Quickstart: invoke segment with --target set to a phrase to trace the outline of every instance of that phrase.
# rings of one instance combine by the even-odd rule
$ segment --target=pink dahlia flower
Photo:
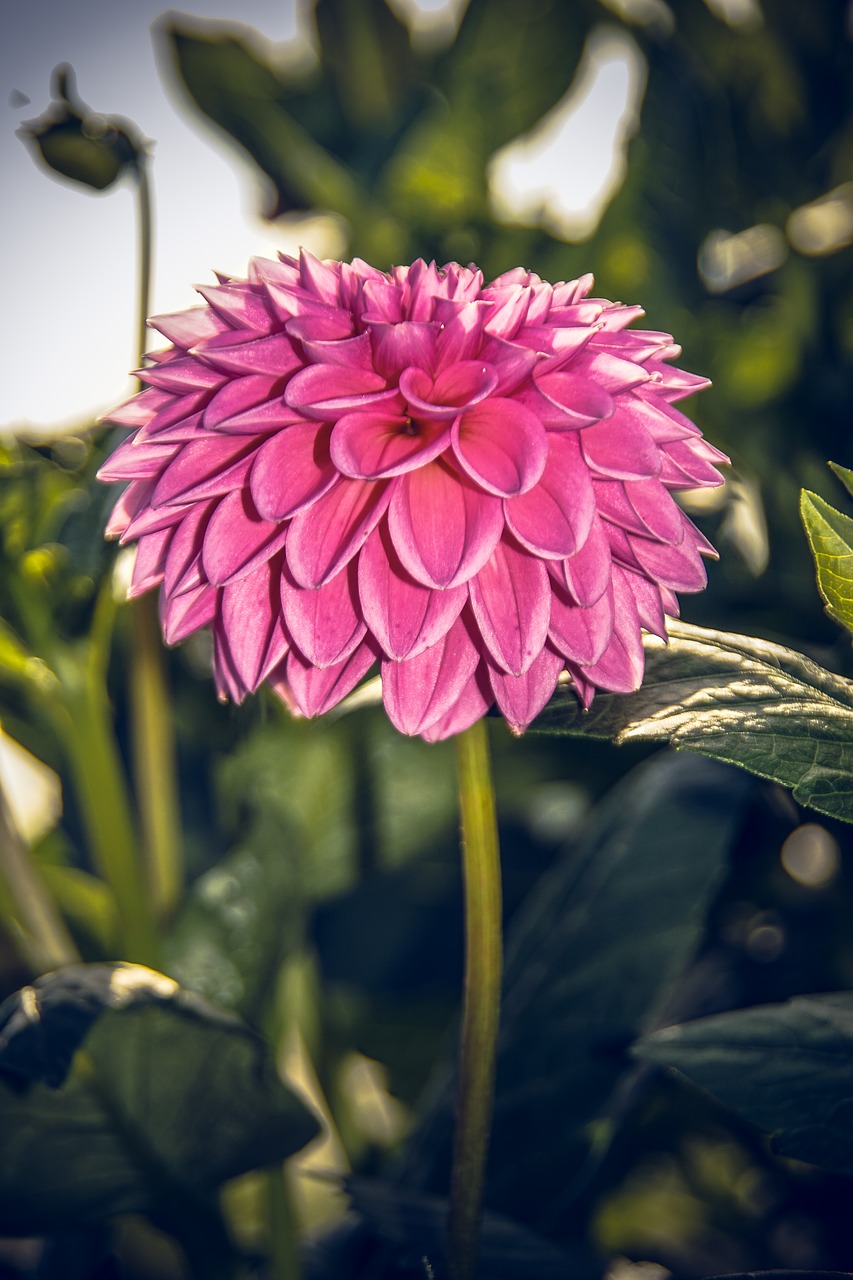
[[[585,706],[598,688],[626,692],[639,688],[643,673],[642,629],[665,636],[664,614],[678,614],[676,591],[699,591],[707,581],[701,556],[714,551],[674,501],[672,491],[722,483],[714,464],[726,459],[674,405],[707,382],[666,363],[681,351],[667,334],[626,329],[642,310],[588,297],[592,277],[553,286],[529,271],[512,270],[487,285],[474,267],[417,263],[385,274],[362,262],[321,262],[304,252],[299,259],[253,260],[247,281],[228,278],[200,291],[206,305],[150,321],[172,345],[153,355],[139,375],[147,388],[108,417],[134,431],[99,472],[102,480],[130,481],[113,512],[107,534],[138,543],[131,595],[159,586],[162,626],[168,644],[210,626],[218,692],[238,702],[265,681],[295,710],[312,717],[338,704],[378,660],[386,711],[399,730],[435,741],[466,728],[496,703],[513,729],[522,730],[540,712],[565,670]]]

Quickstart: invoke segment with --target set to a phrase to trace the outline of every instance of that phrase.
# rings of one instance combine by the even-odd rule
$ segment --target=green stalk
[[[284,1164],[279,1164],[263,1172],[268,1232],[268,1249],[271,1280],[300,1280],[301,1270],[298,1241],[298,1227],[293,1199]]]
[[[37,867],[16,830],[2,787],[0,787],[0,873],[9,892],[19,922],[28,936],[26,942],[27,959],[36,972],[44,972],[79,961],[80,957],[69,932],[40,877]]]
[[[501,872],[494,796],[486,725],[482,719],[456,738],[465,908],[465,978],[459,1062],[456,1122],[452,1168],[448,1236],[448,1259],[451,1280],[473,1280],[476,1270],[485,1173],[493,1104],[496,1051],[499,1022],[502,961]]]
[[[172,706],[167,684],[164,649],[161,642],[154,598],[149,595],[131,604],[133,625],[130,679],[130,709],[132,765],[138,807],[147,884],[157,919],[168,918],[176,908],[184,878],[180,850],[180,824]],[[137,322],[138,364],[142,365],[147,343],[147,318],[150,312],[151,268],[153,233],[152,203],[147,158],[140,147],[134,168],[137,190],[139,263],[139,284]]]

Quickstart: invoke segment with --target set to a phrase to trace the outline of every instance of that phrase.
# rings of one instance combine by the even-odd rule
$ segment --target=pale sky
[[[334,233],[321,226],[269,226],[256,215],[258,188],[250,169],[184,110],[175,110],[176,90],[160,81],[150,31],[151,22],[166,10],[157,0],[25,0],[5,20],[0,52],[0,81],[2,85],[0,258],[5,304],[0,310],[0,428],[28,424],[38,427],[79,425],[122,398],[130,387],[127,375],[134,364],[135,224],[132,188],[125,183],[102,195],[49,179],[14,133],[19,123],[40,114],[48,103],[51,72],[62,61],[75,67],[79,96],[98,112],[129,117],[155,144],[153,168],[157,220],[153,313],[174,310],[197,302],[191,285],[211,282],[214,269],[242,274],[251,255],[296,250],[301,242],[319,254],[335,252]],[[629,130],[641,78],[626,38],[614,45],[612,36],[599,41],[597,59],[583,71],[581,98],[598,93],[593,113],[596,136],[590,139],[589,104],[572,129],[566,125],[568,106],[552,115],[540,137],[524,144],[495,169],[502,188],[497,204],[504,215],[564,222],[568,233],[591,222],[587,208],[614,181],[606,166],[584,166],[580,140],[608,156],[615,132]],[[252,25],[275,43],[298,37],[297,0],[190,0],[180,11]],[[431,12],[446,6],[443,0],[397,0],[396,8],[414,3]],[[543,173],[564,174],[571,181],[543,186]],[[16,91],[29,97],[30,105],[18,107],[9,98]]]

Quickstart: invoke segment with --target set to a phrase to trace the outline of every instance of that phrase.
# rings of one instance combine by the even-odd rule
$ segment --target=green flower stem
[[[285,1166],[281,1163],[263,1172],[268,1232],[268,1248],[271,1280],[300,1280],[301,1272],[298,1239],[298,1227],[295,1208]]]
[[[169,918],[177,905],[183,882],[175,743],[171,702],[168,689],[164,655],[153,596],[147,596],[132,604],[132,645],[130,669],[130,711],[132,762],[148,888],[157,919]],[[139,364],[143,363],[147,342],[147,319],[150,309],[153,214],[147,155],[139,149],[134,167],[137,191],[138,263],[137,347]]]
[[[64,923],[39,875],[37,867],[16,830],[5,796],[0,787],[0,872],[10,895],[19,923],[28,936],[25,944],[26,958],[36,972],[45,972],[80,960],[79,954]]]
[[[163,648],[158,625],[155,597],[148,595],[130,603],[133,639],[130,675],[130,704],[132,731],[132,756],[148,890],[157,919],[169,918],[178,904],[183,882],[183,874],[179,834],[179,807],[176,784],[175,745],[172,709],[167,686]]]
[[[142,873],[126,783],[106,692],[101,681],[90,676],[72,690],[65,684],[62,713],[54,718],[63,735],[69,766],[89,841],[89,846],[96,870],[112,889],[121,922],[123,959],[160,968],[160,951],[150,897]]]
[[[451,1182],[448,1249],[450,1280],[472,1280],[476,1269],[485,1172],[492,1113],[497,1038],[499,1022],[502,958],[502,924],[500,858],[486,724],[482,719],[456,738],[461,820],[466,942],[465,981],[459,1062],[456,1123]]]

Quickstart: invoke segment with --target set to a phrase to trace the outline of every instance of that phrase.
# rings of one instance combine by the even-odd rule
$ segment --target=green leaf
[[[773,1147],[782,1155],[808,1161],[829,1170],[853,1175],[853,992],[819,996],[798,997],[785,1004],[756,1007],[718,1015],[660,1031],[639,1041],[633,1051],[641,1061],[672,1067],[759,1128],[773,1134]]]
[[[594,1122],[608,1116],[619,1084],[632,1069],[627,1049],[641,1028],[656,1025],[700,939],[708,909],[726,873],[730,849],[739,832],[752,786],[746,776],[694,757],[665,754],[638,768],[605,798],[593,816],[581,848],[552,867],[513,925],[508,945],[487,1203],[536,1229],[555,1221],[591,1157],[593,1165],[608,1143],[613,1124],[607,1119],[593,1130]],[[410,1146],[408,1183],[436,1189],[445,1175],[452,1122],[452,1090],[445,1091],[441,1109],[428,1114]]]
[[[222,29],[221,24],[191,21],[173,13],[159,29],[159,38],[164,42],[181,84],[198,110],[242,148],[272,181],[276,193],[266,213],[272,217],[287,211],[314,207],[352,216],[363,200],[355,177],[293,115],[287,105],[294,92],[279,73],[269,65],[253,42],[249,30]]]
[[[833,462],[829,462],[829,467],[845,487],[852,497],[853,495],[853,471],[845,468]]]
[[[244,1024],[178,987],[172,980],[137,965],[74,966],[43,978],[20,994],[0,1024],[0,1117],[4,1154],[0,1167],[0,1230],[13,1234],[45,1233],[95,1221],[120,1212],[153,1212],[176,1201],[204,1202],[229,1178],[288,1157],[316,1135],[317,1123],[299,1099],[280,1082],[262,1042]]]
[[[853,519],[836,510],[816,494],[804,490],[801,495],[800,511],[808,540],[814,557],[819,591],[825,603],[827,614],[853,633]]]
[[[641,690],[631,695],[598,693],[588,713],[584,713],[569,686],[561,686],[531,730],[611,739],[618,744],[633,742],[667,743],[731,763],[790,788],[796,801],[846,821],[853,821],[853,683],[823,669],[803,655],[773,643],[669,621],[669,645],[649,636],[646,640],[646,672]]]

